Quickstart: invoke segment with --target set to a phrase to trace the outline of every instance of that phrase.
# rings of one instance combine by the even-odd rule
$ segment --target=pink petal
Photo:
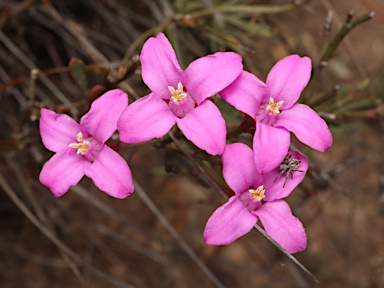
[[[127,143],[139,143],[164,136],[176,122],[174,115],[167,104],[160,98],[153,94],[149,94],[149,95],[139,99],[132,103],[122,114],[117,125],[120,135],[120,141]]]
[[[167,38],[163,33],[159,33],[157,37],[152,37],[147,40],[144,45],[141,52],[140,59],[142,66],[142,78],[146,85],[158,96],[164,99],[170,99],[171,94],[168,89],[168,85],[176,88],[179,82],[183,82],[184,73],[181,69],[177,60],[175,52]]]
[[[256,112],[258,111],[261,101],[266,93],[268,93],[267,86],[254,75],[246,71],[242,71],[242,72],[236,80],[226,88],[219,93],[222,98],[226,101],[232,105],[237,109],[247,114],[253,118],[255,118]]]
[[[39,177],[40,182],[46,186],[51,190],[55,197],[59,197],[66,193],[71,186],[75,186],[81,179],[84,175],[84,168],[91,164],[83,156],[77,155],[75,150],[71,148],[68,148],[57,153],[48,160],[43,167]]]
[[[268,202],[262,205],[259,209],[254,212],[260,219],[266,232],[285,249],[290,253],[297,253],[305,250],[307,244],[307,240],[305,230],[299,219],[292,215],[289,205],[284,200],[276,200],[278,201]]]
[[[198,105],[207,98],[212,96],[221,91],[233,82],[240,74],[242,70],[242,57],[236,53],[230,52],[220,52],[203,57],[196,60],[189,65],[185,71],[186,83],[185,85],[188,91]]]
[[[310,58],[306,57],[301,58],[299,55],[290,55],[277,62],[271,70],[268,75],[266,83],[270,91],[269,97],[273,97],[276,103],[282,100],[284,101],[281,110],[290,108],[299,98],[301,93],[310,79],[312,66]]]
[[[177,125],[184,134],[186,138],[192,142],[201,149],[212,155],[220,155],[224,152],[226,141],[226,126],[225,121],[217,107],[211,101],[207,100],[194,109],[183,118],[182,119],[176,118]]]
[[[295,151],[288,151],[292,155],[292,159],[300,160],[301,164],[297,168],[297,170],[302,170],[303,172],[296,171],[291,173],[286,182],[286,174],[282,174],[280,177],[280,169],[275,169],[268,173],[264,175],[263,185],[266,191],[264,201],[271,201],[284,198],[291,194],[291,193],[303,180],[308,168],[308,161],[306,157]],[[283,185],[285,181],[285,186]]]
[[[90,109],[88,113],[83,116],[80,122],[81,128],[91,135],[101,143],[103,143],[110,138],[117,129],[117,122],[120,116],[123,111],[128,105],[128,95],[123,91],[119,89],[115,89],[105,93],[93,102]]]
[[[130,195],[134,191],[131,172],[125,160],[116,152],[107,146],[105,145],[93,163],[85,168],[85,175],[92,179],[96,186],[102,191],[116,198],[122,199]]]
[[[300,104],[294,104],[290,109],[282,111],[278,117],[277,121],[274,126],[277,127],[283,127],[288,130],[294,133],[299,140],[305,144],[316,150],[323,152],[331,146],[333,141],[332,139],[332,135],[326,123],[316,112],[306,105]]]
[[[50,150],[54,152],[58,152],[69,147],[67,146],[71,143],[77,142],[77,134],[81,132],[79,124],[66,114],[58,114],[53,111],[42,108],[41,111],[40,126],[40,130],[42,141],[45,147]]]
[[[245,191],[251,187],[260,184],[255,182],[261,181],[262,176],[258,174],[254,161],[253,150],[246,145],[242,143],[227,144],[224,152],[222,156],[223,170],[223,175],[226,182],[233,191],[238,194]]]
[[[230,198],[227,203],[226,203],[217,209],[208,220],[203,235],[206,244],[214,246],[230,244],[240,237],[248,233],[254,226],[258,220],[257,216],[252,215],[236,195]]]
[[[273,170],[277,168],[287,154],[290,142],[290,132],[283,128],[276,128],[266,124],[261,123],[258,121],[256,121],[256,130],[253,141],[253,146],[255,161],[256,166],[259,173],[264,174]]]

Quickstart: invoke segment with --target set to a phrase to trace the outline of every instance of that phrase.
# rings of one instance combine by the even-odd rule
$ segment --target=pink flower
[[[46,148],[56,153],[44,166],[40,174],[40,181],[50,189],[56,197],[60,197],[67,192],[70,187],[76,185],[81,179],[85,175],[92,179],[95,184],[99,189],[116,198],[125,198],[133,192],[133,186],[131,172],[125,160],[116,152],[104,143],[113,135],[117,127],[117,121],[121,114],[128,104],[128,96],[122,91],[117,89],[109,91],[93,102],[90,111],[82,117],[79,124],[67,115],[59,114],[47,109],[41,109],[40,129],[42,141]]]
[[[296,164],[296,171],[292,171],[288,175],[280,171],[289,172],[284,169],[274,170],[264,175],[260,175],[256,168],[252,149],[242,143],[228,144],[222,157],[223,163],[223,174],[227,183],[235,193],[227,202],[216,210],[209,219],[204,230],[204,238],[207,245],[228,245],[251,230],[260,218],[266,232],[284,248],[290,253],[302,252],[305,248],[307,241],[305,231],[301,222],[293,216],[287,203],[281,199],[289,195],[293,190],[303,179],[308,168],[308,163],[305,157],[296,152],[288,152],[292,160],[300,160]],[[286,168],[282,163],[279,168]]]
[[[225,122],[218,108],[210,101],[205,99],[216,94],[233,82],[239,75],[242,70],[241,56],[232,52],[220,52],[195,60],[183,71],[180,67],[173,48],[164,34],[160,33],[156,38],[151,38],[144,44],[140,58],[142,65],[142,74],[143,80],[152,91],[152,93],[136,101],[124,111],[118,123],[121,141],[128,143],[139,143],[163,136],[176,124],[188,139],[198,147],[213,155],[221,155],[224,151],[226,140],[226,127]]]
[[[239,110],[244,112],[256,120],[256,131],[253,142],[254,156],[258,171],[264,173],[272,170],[283,160],[288,150],[290,142],[290,132],[293,132],[300,141],[314,149],[323,152],[332,145],[332,135],[325,121],[311,108],[302,104],[295,104],[299,98],[302,91],[309,81],[311,73],[311,60],[307,57],[301,58],[297,55],[290,55],[276,63],[269,73],[265,84],[252,74],[244,71],[231,85],[219,93],[225,100]]]

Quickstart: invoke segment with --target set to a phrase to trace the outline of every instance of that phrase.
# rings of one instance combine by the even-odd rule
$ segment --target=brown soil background
[[[330,126],[335,140],[333,147],[324,153],[305,150],[311,160],[312,166],[304,182],[287,200],[306,228],[308,244],[307,250],[294,256],[318,279],[318,284],[305,274],[258,232],[254,231],[225,247],[210,247],[205,245],[202,238],[203,229],[209,216],[223,201],[219,194],[192,165],[181,156],[174,161],[182,168],[179,175],[165,173],[164,162],[168,159],[165,151],[150,145],[122,148],[121,152],[128,161],[135,179],[180,236],[225,287],[384,287],[384,125],[382,119],[361,118],[344,118]],[[19,97],[27,99],[30,87],[30,69],[0,40],[0,85],[24,77],[19,84],[0,90],[1,128],[1,160],[0,173],[29,211],[81,260],[82,265],[35,227],[4,191],[0,189],[0,287],[215,287],[211,280],[207,277],[136,193],[124,200],[115,200],[102,193],[87,179],[83,179],[78,186],[61,198],[55,200],[50,191],[38,183],[38,175],[43,164],[50,156],[40,141],[36,121],[26,121],[22,130],[25,141],[14,142],[14,129],[22,115]],[[376,14],[375,19],[360,26],[350,33],[340,46],[316,87],[317,91],[329,90],[337,83],[342,89],[365,79],[370,79],[368,87],[349,91],[352,102],[355,97],[383,97],[384,45],[384,3],[379,0],[363,0],[341,1],[316,0],[295,11],[265,16],[264,21],[282,34],[278,37],[255,37],[254,46],[248,47],[256,53],[244,53],[244,58],[254,64],[248,68],[264,80],[269,70],[277,60],[292,52],[309,55],[316,63],[323,44],[322,28],[328,11],[332,9],[334,18],[333,35],[349,10],[354,9],[358,16],[373,10]],[[87,63],[100,63],[92,49],[68,36],[69,31],[78,31],[109,60],[120,60],[133,40],[154,23],[159,22],[152,7],[169,1],[133,1],[127,4],[114,1],[99,1],[100,5],[87,1],[63,1],[51,1],[64,18],[74,20],[70,24],[74,30],[63,29],[64,25],[39,12],[42,1],[18,1],[0,2],[0,30],[41,69],[66,66],[71,56],[81,58]],[[66,73],[49,76],[61,90],[77,91],[67,95],[73,103],[83,97],[74,86],[62,87],[71,81]],[[132,17],[133,29],[107,17],[111,15]],[[137,74],[125,82],[138,87],[136,91],[146,91]],[[253,3],[271,4],[288,3],[281,1],[254,1]],[[38,87],[35,94],[48,93],[47,89]],[[330,177],[326,182],[322,176]]]

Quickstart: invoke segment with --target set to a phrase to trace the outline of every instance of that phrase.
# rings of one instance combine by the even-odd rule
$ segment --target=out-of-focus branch
[[[315,86],[317,82],[319,75],[323,68],[327,66],[327,62],[333,55],[335,51],[339,45],[346,35],[352,31],[353,29],[361,24],[366,22],[374,18],[375,14],[373,11],[365,15],[359,17],[352,21],[355,11],[350,11],[347,16],[343,24],[333,39],[329,43],[325,48],[321,54],[320,59],[317,65],[314,69],[313,75],[307,87],[307,91],[302,95],[301,99],[304,104],[308,99],[312,98]]]

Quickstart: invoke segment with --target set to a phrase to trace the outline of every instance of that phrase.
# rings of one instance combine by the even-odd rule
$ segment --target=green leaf
[[[72,78],[75,83],[83,93],[87,95],[89,91],[88,86],[85,66],[83,62],[79,59],[75,58],[71,58],[69,65],[70,73],[70,74]]]

